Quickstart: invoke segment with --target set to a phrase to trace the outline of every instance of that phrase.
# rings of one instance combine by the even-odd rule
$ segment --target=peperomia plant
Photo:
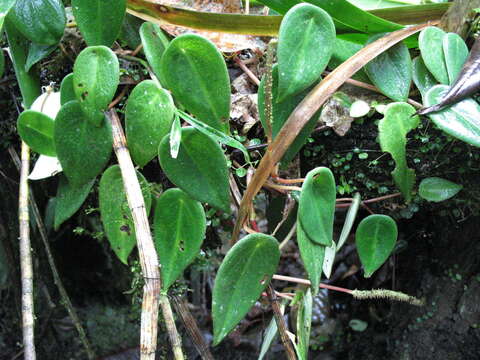
[[[156,15],[151,8],[140,12],[142,1],[72,1],[73,15],[87,46],[76,57],[72,73],[65,77],[55,98],[53,115],[41,109],[27,109],[40,92],[35,64],[61,40],[66,19],[64,7],[59,0],[18,0],[1,5],[4,12],[10,11],[5,21],[11,56],[23,96],[25,109],[18,118],[18,134],[33,151],[60,163],[62,172],[57,191],[54,224],[56,230],[79,209],[99,176],[99,206],[104,230],[113,251],[121,262],[128,265],[137,244],[145,280],[141,341],[142,359],[153,359],[156,345],[158,307],[160,302],[176,359],[184,358],[167,293],[200,252],[207,227],[205,208],[228,215],[234,211],[238,216],[229,249],[217,272],[212,294],[213,342],[218,345],[235,327],[259,298],[265,294],[271,301],[288,357],[307,359],[313,296],[319,291],[322,272],[330,276],[336,252],[342,247],[353,227],[361,196],[348,200],[351,206],[339,239],[334,238],[335,207],[339,203],[334,175],[326,166],[313,169],[302,179],[280,179],[276,165],[288,166],[304,144],[318,121],[321,106],[345,81],[356,73],[393,101],[382,110],[383,117],[378,124],[379,140],[382,151],[390,153],[396,164],[391,176],[406,202],[411,201],[416,183],[415,173],[407,164],[408,135],[421,121],[415,110],[422,105],[409,99],[412,80],[421,93],[425,107],[436,104],[458,76],[468,55],[467,47],[460,37],[426,25],[407,28],[365,12],[346,1],[310,1],[308,5],[295,1],[261,1],[284,15],[278,31],[277,62],[268,67],[258,89],[259,118],[269,145],[239,204],[232,202],[231,148],[239,149],[244,156],[242,166],[255,168],[245,145],[233,137],[230,125],[230,81],[226,62],[222,54],[210,40],[195,34],[180,35],[171,41],[156,23],[144,22],[138,30],[146,61],[128,54],[143,65],[150,78],[142,79],[130,90],[128,83],[118,92],[122,70],[121,52],[111,50],[122,27],[127,5],[137,14]],[[308,278],[302,281],[312,289],[300,289],[294,299],[300,311],[293,353],[271,284],[272,279],[286,279],[275,274],[281,259],[281,246],[274,236],[261,233],[256,226],[252,199],[269,178],[277,183],[269,186],[291,191],[298,203],[295,226],[298,247]],[[355,232],[356,245],[365,277],[369,277],[385,263],[395,247],[398,233],[396,222],[387,215],[373,214],[360,221]],[[480,146],[479,104],[470,98],[427,116],[443,131],[474,146]],[[442,201],[455,195],[462,186],[440,178],[427,178],[420,183],[419,195],[429,201]],[[142,168],[156,166],[174,186],[155,197],[152,181],[142,174]],[[404,295],[386,292],[370,294],[419,303]],[[409,48],[418,45],[421,55],[412,62]],[[368,292],[344,291],[360,298],[369,298]],[[117,114],[124,113],[126,141]],[[119,163],[110,165],[113,147]],[[322,76],[328,65],[333,72],[322,81]],[[275,44],[271,43],[268,56],[273,60]],[[241,228],[251,233],[238,240]],[[302,188],[280,185],[302,182]],[[150,235],[149,216],[154,235]]]

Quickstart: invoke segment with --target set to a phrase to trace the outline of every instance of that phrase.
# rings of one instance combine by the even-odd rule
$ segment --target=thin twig
[[[256,86],[259,86],[260,85],[260,81],[256,75],[248,68],[238,56],[235,56],[234,59],[235,62],[252,81]]]

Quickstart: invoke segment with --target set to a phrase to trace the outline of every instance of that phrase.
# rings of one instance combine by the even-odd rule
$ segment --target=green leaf
[[[413,80],[418,89],[422,95],[423,99],[428,90],[432,87],[438,84],[438,83],[431,73],[429,72],[424,63],[422,58],[420,56],[413,59],[413,66],[412,70]]]
[[[331,58],[328,65],[329,69],[333,69],[337,67],[363,48],[363,44],[367,41],[369,35],[361,33],[355,33],[351,34],[346,34],[338,35],[335,41]],[[364,69],[362,68],[353,75],[352,78],[363,82],[370,83],[370,80],[366,74]]]
[[[60,89],[61,99],[60,101],[62,106],[65,104],[70,101],[76,100],[76,97],[74,89],[73,80],[73,73],[71,73],[66,76],[63,79],[61,83]]]
[[[408,49],[404,43],[400,42],[379,55],[371,61],[365,65],[364,69],[372,83],[386,96],[396,101],[407,101],[412,80],[412,63]],[[377,34],[370,37],[367,42],[367,45],[375,41],[384,36],[384,34]]]
[[[437,81],[443,84],[449,84],[449,77],[447,71],[443,49],[443,39],[446,34],[444,31],[436,27],[428,27],[421,31],[419,37],[419,46],[422,58],[427,68]]]
[[[176,159],[171,157],[170,148],[170,135],[164,137],[159,147],[159,158],[161,166],[166,175],[170,181],[183,190],[193,198],[201,202],[205,202],[214,207],[230,213],[230,200],[228,174],[228,168],[226,160],[222,150],[218,144],[209,137],[192,128],[182,128],[181,138],[182,139],[178,155]]]
[[[174,104],[171,95],[151,80],[145,80],[138,84],[133,90],[128,99],[125,116],[126,120],[126,134],[130,152],[133,160],[136,164],[142,167],[145,165],[157,155],[159,143],[163,137],[169,133],[172,124],[174,113]]]
[[[268,326],[265,330],[264,333],[264,337],[262,343],[258,360],[263,360],[271,345],[274,340],[275,339],[278,332],[278,328],[274,317],[273,316]],[[284,312],[286,304],[287,299],[283,299],[281,303],[280,304],[280,311],[283,316]]]
[[[356,241],[357,251],[364,269],[364,276],[368,278],[386,261],[393,250],[396,242],[398,233],[395,221],[389,216],[375,214],[377,215],[371,215],[362,220],[358,226],[355,237]]]
[[[54,129],[54,120],[48,116],[40,112],[32,110],[26,110],[20,114],[17,123],[17,130],[22,140],[36,152],[49,156],[56,156],[55,144],[53,139]]]
[[[462,38],[458,34],[454,33],[447,33],[443,38],[443,49],[445,60],[445,62],[449,80],[449,84],[452,84],[457,78],[462,68],[468,57],[469,53],[467,46]]]
[[[319,167],[312,170],[306,175],[302,188],[299,204],[299,222],[305,232],[311,240],[322,245],[331,246],[333,237],[333,226],[336,198],[336,189],[334,176],[328,168],[324,167]]]
[[[297,351],[298,349],[299,360],[307,360],[308,358],[309,344],[311,328],[312,316],[312,308],[313,302],[311,289],[307,289],[302,298],[299,305],[297,316],[297,325],[296,323],[297,332],[296,332],[298,340]]]
[[[161,81],[161,59],[163,54],[168,46],[170,41],[157,24],[149,22],[144,22],[141,27],[139,31],[144,52],[148,62],[157,78]]]
[[[92,123],[98,126],[102,123],[104,117],[102,112],[106,109],[108,105],[114,96],[119,82],[119,63],[115,54],[108,48],[104,46],[91,46],[83,50],[76,59],[73,72],[73,82],[75,95],[85,113]]]
[[[24,36],[33,42],[44,45],[50,45],[57,44],[63,36],[66,23],[66,16],[64,6],[60,0],[17,0],[9,16],[16,27]]]
[[[134,51],[141,43],[141,39],[139,33],[141,25],[144,23],[144,20],[132,15],[127,13],[123,22],[121,31],[119,37],[122,40],[127,43],[128,47]]]
[[[326,247],[315,242],[310,239],[303,229],[300,221],[297,220],[297,243],[299,248],[302,261],[311,283],[311,287],[313,295],[317,295],[320,282],[324,260],[325,252]]]
[[[171,90],[175,99],[179,102],[198,119],[210,126],[225,133],[229,133],[230,93],[230,83],[226,65],[221,54],[212,42],[202,37],[192,34],[185,34],[174,39],[167,48],[161,60],[161,78],[167,88]]]
[[[68,179],[72,186],[77,187],[84,185],[93,179],[99,174],[110,159],[112,148],[112,139],[111,126],[108,121],[104,121],[102,126],[98,127],[91,124],[84,114],[78,101],[71,101],[62,106],[55,120],[54,139],[57,156]]]
[[[2,33],[4,21],[9,12],[13,6],[15,4],[16,0],[2,0],[2,1],[0,4],[0,33]]]
[[[64,175],[61,174],[57,190],[55,211],[54,220],[54,229],[57,231],[62,223],[66,221],[78,211],[88,196],[93,186],[95,179],[94,179],[79,187],[72,187]]]
[[[274,100],[272,103],[272,135],[274,140],[290,115],[297,106],[309,92],[312,88],[309,88],[296,95],[289,97],[284,101],[280,102],[275,101],[278,95],[278,66],[274,65],[272,69],[272,97]],[[294,141],[290,146],[281,160],[282,166],[287,166],[306,142],[317,123],[320,115],[320,109],[301,131]],[[260,120],[264,129],[266,129],[265,108],[265,76],[261,80],[258,90],[258,107]]]
[[[463,186],[455,183],[448,180],[436,177],[430,177],[422,180],[419,186],[419,194],[423,199],[434,202],[440,202],[448,199],[456,195],[463,187]]]
[[[227,254],[217,273],[214,286],[212,300],[212,310],[214,338],[213,342],[216,346],[238,323],[245,315],[268,285],[278,265],[280,257],[279,245],[275,238],[264,234],[257,233],[248,235],[236,243]]]
[[[126,11],[126,0],[72,0],[72,5],[73,13],[79,29],[83,36],[88,46],[92,46],[103,45],[109,48],[117,38],[120,32]]]
[[[396,165],[392,175],[396,185],[400,190],[406,201],[409,202],[411,198],[411,194],[415,181],[415,174],[414,170],[407,167],[406,156],[406,137],[408,132],[416,128],[419,123],[419,117],[415,115],[415,109],[410,105],[406,103],[391,103],[385,108],[384,117],[378,124],[379,130],[379,138],[382,151],[389,152],[394,160]]]
[[[50,54],[57,48],[57,44],[51,45],[42,45],[34,43],[31,43],[29,47],[28,55],[27,60],[25,66],[25,71],[29,71],[32,66],[46,57]]]
[[[474,146],[480,147],[480,105],[471,98],[467,98],[449,107],[444,108],[443,110],[428,114],[428,117],[442,130],[448,134],[465,142]],[[445,93],[448,91],[449,87],[444,85],[437,85],[430,89],[425,96],[425,104],[427,107],[439,103]]]
[[[168,289],[196,257],[200,250],[206,231],[206,219],[204,210],[201,204],[190,197],[180,189],[169,189],[162,194],[160,198],[156,203],[154,223],[155,243],[161,266],[162,284],[163,291],[167,291]]]
[[[328,14],[318,7],[308,4],[299,4],[290,9],[282,20],[279,32],[279,40],[277,56],[279,69],[278,92],[276,101],[280,102],[304,90],[317,81],[330,60],[335,40],[335,28],[333,22]]]
[[[132,251],[136,244],[135,228],[134,225],[124,189],[123,181],[119,165],[113,165],[104,172],[101,178],[99,186],[99,204],[102,222],[107,237],[113,250],[119,259],[126,265],[128,265],[128,257]],[[137,172],[137,177],[141,187],[145,203],[146,212],[149,213],[151,205],[151,198],[150,189],[148,183],[141,173]]]

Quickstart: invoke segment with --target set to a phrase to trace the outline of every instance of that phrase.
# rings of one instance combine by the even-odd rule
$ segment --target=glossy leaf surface
[[[419,194],[423,199],[434,202],[440,202],[448,199],[456,195],[463,187],[463,186],[455,183],[448,180],[437,177],[431,177],[422,180],[419,186]]]
[[[66,76],[63,79],[61,83],[60,92],[60,99],[61,105],[63,105],[68,102],[71,101],[76,100],[76,97],[73,84],[73,73],[71,73]]]
[[[175,100],[180,102],[185,108],[201,121],[218,130],[228,133],[228,126],[230,107],[230,83],[226,66],[222,56],[213,43],[199,35],[187,34],[178,37],[171,42],[164,54],[161,61],[161,78],[167,88],[171,90]]]
[[[447,33],[443,38],[443,53],[444,51],[445,62],[449,80],[449,84],[452,84],[457,78],[463,66],[469,55],[469,51],[464,41],[458,34],[454,33]]]
[[[415,109],[410,105],[406,103],[391,103],[385,108],[384,117],[378,124],[379,130],[379,138],[382,151],[389,152],[394,160],[396,165],[392,175],[396,185],[399,189],[407,202],[411,200],[411,194],[415,181],[415,173],[413,169],[408,168],[406,158],[406,145],[407,141],[406,137],[409,132],[417,127],[419,123],[419,117],[415,115]]]
[[[297,242],[305,269],[311,282],[311,288],[314,295],[316,295],[318,291],[323,266],[326,247],[317,243],[312,241],[307,235],[303,229],[300,221],[297,221]]]
[[[275,238],[264,234],[257,233],[248,235],[239,241],[229,250],[218,271],[215,281],[212,300],[212,310],[214,338],[213,342],[216,346],[240,321],[254,304],[262,292],[268,285],[278,265],[280,257],[279,245]]]
[[[30,43],[27,59],[25,66],[25,71],[29,71],[33,65],[34,65],[46,57],[50,54],[57,48],[57,44],[51,45],[41,45],[34,43]]]
[[[144,22],[141,26],[139,31],[143,48],[146,58],[157,78],[161,81],[161,58],[169,44],[169,40],[163,32],[158,25],[150,22]]]
[[[54,120],[48,116],[40,112],[32,110],[26,110],[20,114],[17,123],[17,130],[23,141],[32,148],[35,152],[49,156],[56,156],[55,144],[53,140],[54,128]]]
[[[412,77],[412,63],[407,46],[403,43],[400,43],[390,48],[365,65],[364,69],[372,83],[386,96],[396,101],[406,101],[408,98]],[[369,38],[367,45],[382,37],[384,34],[378,34]]]
[[[133,160],[136,164],[142,167],[155,157],[158,152],[158,146],[163,137],[169,133],[172,124],[174,113],[174,104],[170,94],[165,90],[160,87],[152,80],[144,80],[135,87],[128,98],[126,109],[126,134],[130,152]]]
[[[128,257],[132,251],[136,244],[135,230],[130,209],[129,208],[124,188],[120,167],[117,165],[113,165],[104,172],[100,181],[99,188],[99,204],[102,222],[107,237],[113,250],[119,259],[126,265],[128,264]],[[146,212],[149,213],[151,205],[151,196],[149,186],[143,175],[137,172],[137,177],[141,187],[145,203]]]
[[[413,66],[412,70],[413,80],[416,86],[424,98],[427,91],[432,87],[438,84],[437,80],[433,76],[426,67],[421,56],[420,56],[413,59]]]
[[[108,48],[104,46],[91,46],[83,50],[76,59],[73,72],[73,82],[75,95],[86,115],[93,124],[100,126],[104,118],[103,112],[114,97],[119,81],[119,63],[115,54]]]
[[[67,220],[78,211],[86,199],[95,181],[94,179],[79,187],[75,187],[71,186],[66,177],[62,175],[59,180],[56,197],[56,202],[54,220],[54,229],[58,230],[61,224]]]
[[[3,0],[0,4],[0,33],[2,32],[5,19],[9,12],[12,8],[16,1],[17,0]]]
[[[421,31],[419,38],[419,46],[422,58],[427,68],[437,81],[443,84],[449,84],[449,78],[445,61],[445,56],[443,50],[443,39],[446,34],[444,31],[436,27],[429,27]]]
[[[78,101],[72,101],[63,105],[55,120],[54,139],[56,151],[64,172],[72,186],[78,187],[86,184],[97,176],[108,162],[112,151],[112,136],[110,123],[106,121],[99,127],[92,125],[83,112]]]
[[[397,226],[394,220],[389,216],[375,214],[377,215],[371,215],[361,221],[356,232],[356,245],[360,260],[364,268],[364,276],[368,278],[387,260],[394,248],[398,236]]]
[[[182,128],[180,149],[176,159],[171,157],[170,148],[170,136],[164,137],[159,147],[159,158],[161,166],[170,181],[183,190],[193,198],[201,202],[205,202],[216,208],[220,209],[228,213],[230,212],[230,201],[228,175],[228,169],[225,157],[222,150],[218,144],[207,136],[192,128]]]
[[[279,41],[277,53],[278,61],[278,93],[274,100],[280,102],[306,89],[319,79],[321,74],[329,62],[332,53],[335,40],[335,27],[330,17],[324,10],[309,4],[299,4],[290,9],[283,19],[279,32]]]
[[[162,287],[165,292],[183,272],[199,253],[205,235],[206,227],[206,219],[204,210],[201,204],[179,189],[169,189],[162,194],[160,198],[156,203],[154,224],[155,244],[161,265]]]
[[[480,147],[480,105],[470,97],[440,111],[428,114],[428,117],[443,131],[450,135],[474,146]],[[437,85],[429,90],[425,97],[425,106],[431,106],[439,103],[443,96],[448,90],[448,86],[442,85]]]
[[[328,168],[320,167],[310,171],[305,178],[302,188],[299,205],[299,221],[302,225],[302,228],[311,240],[322,245],[331,246],[333,238],[333,225],[336,197],[336,189],[334,176]]]
[[[61,0],[17,0],[9,15],[9,17],[15,25],[18,30],[27,38],[33,42],[44,45],[50,45],[57,44],[63,36],[66,22],[66,16],[64,6]]]
[[[103,45],[109,48],[119,35],[126,11],[126,0],[72,0],[72,9],[79,28],[88,46],[92,46]]]

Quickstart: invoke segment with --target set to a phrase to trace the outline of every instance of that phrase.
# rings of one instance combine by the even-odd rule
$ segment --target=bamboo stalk
[[[34,337],[34,310],[33,287],[33,273],[31,249],[30,239],[28,199],[29,195],[28,179],[30,155],[30,149],[22,140],[21,149],[21,163],[20,176],[19,199],[19,219],[20,243],[19,242],[20,251],[21,281],[22,285],[22,326],[23,334],[24,356],[24,360],[36,360],[36,355]]]
[[[150,229],[141,188],[127,147],[124,133],[116,111],[112,109],[105,114],[111,123],[114,149],[121,171],[125,192],[134,223],[141,267],[145,282],[142,302],[140,348],[141,360],[154,360],[157,346],[158,320],[159,304],[161,308],[174,354],[176,360],[183,360],[184,356],[181,347],[181,339],[177,331],[169,300],[166,294],[161,294],[161,287],[160,268]]]

